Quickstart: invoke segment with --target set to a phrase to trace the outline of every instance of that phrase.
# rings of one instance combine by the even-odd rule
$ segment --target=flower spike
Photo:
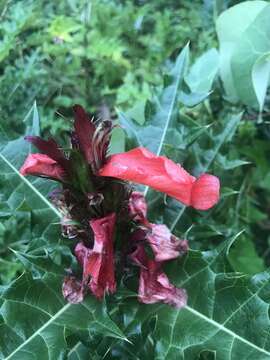
[[[19,172],[23,175],[34,175],[62,182],[62,188],[55,189],[50,195],[50,199],[62,215],[60,223],[62,227],[62,235],[73,243],[74,253],[81,271],[81,279],[70,270],[63,283],[62,290],[64,298],[69,302],[75,304],[83,301],[86,291],[90,290],[95,297],[101,300],[108,293],[114,293],[116,289],[115,269],[121,272],[124,267],[118,265],[137,265],[140,270],[138,297],[139,301],[146,304],[162,302],[180,309],[187,304],[186,290],[175,287],[169,280],[162,268],[164,262],[184,255],[188,250],[187,240],[182,240],[173,235],[166,225],[150,223],[147,218],[147,203],[143,194],[132,190],[128,181],[149,186],[199,210],[207,210],[217,203],[219,196],[219,181],[217,177],[204,173],[197,179],[180,166],[164,156],[156,156],[143,147],[136,148],[130,151],[108,157],[107,153],[109,147],[113,125],[112,121],[91,119],[79,104],[73,107],[75,117],[74,129],[70,131],[70,148],[63,152],[54,139],[44,140],[36,136],[27,136],[25,139],[37,147],[41,153],[29,154]],[[115,246],[117,250],[117,257],[114,251]],[[126,257],[132,261],[125,261]]]

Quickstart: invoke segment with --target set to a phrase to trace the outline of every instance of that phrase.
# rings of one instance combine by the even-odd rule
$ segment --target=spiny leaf
[[[88,360],[96,358],[92,356],[92,352],[91,350],[91,355],[89,349],[80,342],[79,342],[69,351],[68,356],[68,360],[83,360],[87,358]]]
[[[190,251],[184,261],[178,260],[168,265],[167,270],[169,276],[177,286],[185,287],[189,295],[188,304],[184,309],[177,310],[165,305],[154,305],[146,307],[135,303],[131,300],[123,306],[126,320],[126,331],[134,345],[127,345],[123,348],[122,344],[118,343],[115,348],[120,354],[124,354],[128,346],[131,352],[140,359],[141,350],[140,345],[147,341],[143,329],[147,323],[152,324],[147,333],[147,338],[152,340],[152,349],[155,359],[170,359],[193,360],[199,359],[202,352],[207,350],[216,354],[216,358],[225,360],[238,359],[244,360],[251,359],[267,360],[270,355],[270,342],[269,337],[270,321],[268,311],[269,307],[270,275],[269,271],[258,274],[252,277],[233,272],[226,258],[227,250],[233,238],[215,250],[206,252]],[[118,358],[125,359],[124,355]]]
[[[41,279],[33,279],[30,274],[25,273],[11,284],[4,289],[1,296],[4,301],[0,309],[0,315],[2,331],[1,332],[3,340],[0,347],[2,355],[7,359],[27,359],[38,352],[40,359],[49,360],[62,359],[66,348],[64,333],[65,328],[74,333],[80,330],[86,330],[95,333],[101,333],[106,336],[113,336],[124,340],[126,338],[121,331],[108,316],[102,307],[102,303],[96,301],[93,297],[89,297],[86,301],[79,305],[66,304],[62,297],[61,292],[62,277],[50,275],[46,275]],[[14,341],[11,343],[4,340],[12,334]]]

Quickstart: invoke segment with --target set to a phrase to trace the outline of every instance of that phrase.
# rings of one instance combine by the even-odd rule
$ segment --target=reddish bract
[[[200,210],[207,210],[217,203],[219,196],[219,180],[214,176],[206,174],[201,175],[197,180],[187,172],[178,164],[163,156],[157,156],[141,146],[125,153],[117,154],[111,156],[107,163],[98,173],[102,176],[113,177],[149,186],[156,190],[163,192],[187,205]]]
[[[130,216],[136,221],[143,223],[146,221],[147,211],[147,204],[144,196],[142,193],[135,191],[134,190],[131,194],[129,201],[128,207]]]
[[[20,173],[25,176],[26,175],[31,175],[42,176],[61,181],[65,179],[65,172],[63,168],[54,160],[48,156],[44,154],[40,154],[32,154],[28,155],[28,156],[20,170]]]
[[[38,136],[26,136],[25,139],[27,141],[34,145],[38,150],[46,155],[50,158],[54,160],[67,172],[69,171],[69,161],[65,156],[61,149],[59,147],[57,143],[53,138],[48,138],[50,139],[46,140],[43,139]]]
[[[114,213],[102,218],[89,221],[94,234],[94,245],[93,249],[89,249],[82,243],[77,244],[75,250],[75,254],[79,262],[83,268],[83,283],[87,284],[95,296],[100,299],[103,297],[106,291],[113,293],[116,289],[114,270],[113,238],[113,235],[116,217]]]
[[[75,130],[75,134],[76,134],[80,149],[84,155],[86,160],[88,163],[92,163],[94,159],[92,144],[92,141],[95,130],[95,126],[83,108],[79,105],[74,105],[73,109],[74,111],[75,119],[74,126]]]
[[[172,234],[166,225],[156,224],[150,224],[151,231],[147,235],[147,239],[155,255],[155,261],[160,262],[177,258],[177,257],[186,253],[188,249],[188,242],[185,240],[181,240]]]
[[[142,245],[139,245],[135,251],[130,256],[131,260],[140,267],[140,276],[139,283],[138,300],[143,303],[149,304],[159,302],[163,302],[177,308],[181,308],[185,306],[187,302],[187,295],[185,290],[180,288],[176,287],[170,283],[168,278],[161,268],[161,263],[155,261],[148,258]]]
[[[152,260],[148,260],[146,268],[141,268],[140,278],[139,283],[139,289],[138,300],[142,302],[147,304],[159,302],[163,302],[179,309],[185,306],[187,302],[187,297],[185,289],[178,288],[171,284],[166,274],[162,271],[160,263],[158,263]]]

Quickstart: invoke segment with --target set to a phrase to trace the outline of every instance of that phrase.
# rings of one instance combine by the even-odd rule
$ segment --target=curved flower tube
[[[124,153],[116,154],[111,156],[103,168],[99,171],[99,175],[109,177],[113,177],[145,185],[164,193],[178,200],[187,206],[191,206],[199,210],[206,210],[218,203],[220,183],[218,178],[212,175],[207,174],[203,174],[197,179],[191,175],[180,165],[175,163],[171,160],[163,156],[156,156],[145,148],[139,147]]]

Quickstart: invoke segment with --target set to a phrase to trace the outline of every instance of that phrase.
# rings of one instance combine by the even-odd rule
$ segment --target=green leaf
[[[159,315],[158,333],[160,341],[164,347],[158,358],[169,359],[176,355],[177,351],[182,352],[182,358],[194,359],[201,350],[208,349],[216,352],[217,358],[222,357],[223,359],[240,358],[244,359],[248,356],[252,356],[257,359],[266,359],[270,354],[270,346],[267,335],[270,323],[268,312],[267,295],[270,285],[270,276],[268,272],[251,277],[244,276],[236,273],[226,273],[227,265],[222,253],[226,248],[223,243],[220,249],[200,255],[191,252],[181,271],[182,275],[175,272],[180,265],[174,264],[170,272],[172,278],[187,289],[189,296],[189,301],[186,309],[174,312],[163,309]]]
[[[180,103],[187,107],[193,107],[197,105],[203,101],[208,97],[210,93],[209,92],[199,93],[194,92],[186,93],[183,91],[181,91],[178,98]]]
[[[144,101],[138,101],[131,109],[126,112],[126,115],[133,120],[135,120],[139,125],[143,125],[145,122],[145,108],[146,102]]]
[[[269,85],[270,73],[270,53],[268,53],[258,58],[253,66],[252,71],[252,80],[254,88],[259,105],[259,108],[261,112],[263,109],[265,99],[268,85]]]
[[[247,105],[258,108],[262,111],[269,79],[269,50],[270,42],[269,38],[270,30],[270,25],[268,20],[270,15],[270,6],[268,2],[262,1],[247,1],[232,7],[220,15],[217,21],[217,30],[220,46],[220,67],[221,75],[228,98],[232,101],[240,101]]]
[[[265,270],[265,265],[264,267],[263,261],[257,254],[253,243],[251,239],[247,236],[242,236],[237,239],[230,248],[228,258],[233,268],[236,272],[240,272],[248,274],[255,274],[261,272]]]
[[[40,360],[57,359],[63,359],[67,347],[65,339],[65,329],[69,329],[69,332],[75,333],[79,330],[86,330],[90,333],[99,333],[103,335],[124,339],[125,337],[121,331],[108,316],[102,304],[92,297],[88,297],[88,299],[81,304],[74,305],[65,303],[62,297],[61,292],[62,277],[47,275],[40,279],[33,279],[30,274],[25,273],[3,290],[1,295],[4,301],[0,309],[0,324],[1,328],[0,353],[6,359],[28,359],[35,356],[38,352]],[[10,336],[12,336],[13,341],[4,341]]]
[[[90,353],[89,349],[80,342],[79,342],[69,351],[68,356],[68,360],[83,360],[87,358],[88,359],[94,359]],[[92,351],[91,352],[92,354]]]
[[[236,168],[240,166],[246,165],[251,163],[248,161],[246,161],[239,159],[230,160],[226,158],[227,157],[220,154],[218,154],[216,158],[217,159],[217,163],[225,170],[228,170]]]
[[[63,276],[63,267],[60,266],[53,262],[53,261],[48,255],[38,256],[27,254],[17,251],[12,250],[20,262],[21,261],[24,266],[24,268],[33,271],[39,270],[42,273],[50,273]]]
[[[111,154],[120,153],[125,151],[125,135],[124,131],[120,128],[114,128],[112,134],[112,136],[109,149],[109,153]]]
[[[216,49],[213,48],[207,51],[200,56],[191,67],[185,79],[192,92],[203,93],[207,93],[211,90],[212,84],[218,71],[219,65],[219,55]]]

